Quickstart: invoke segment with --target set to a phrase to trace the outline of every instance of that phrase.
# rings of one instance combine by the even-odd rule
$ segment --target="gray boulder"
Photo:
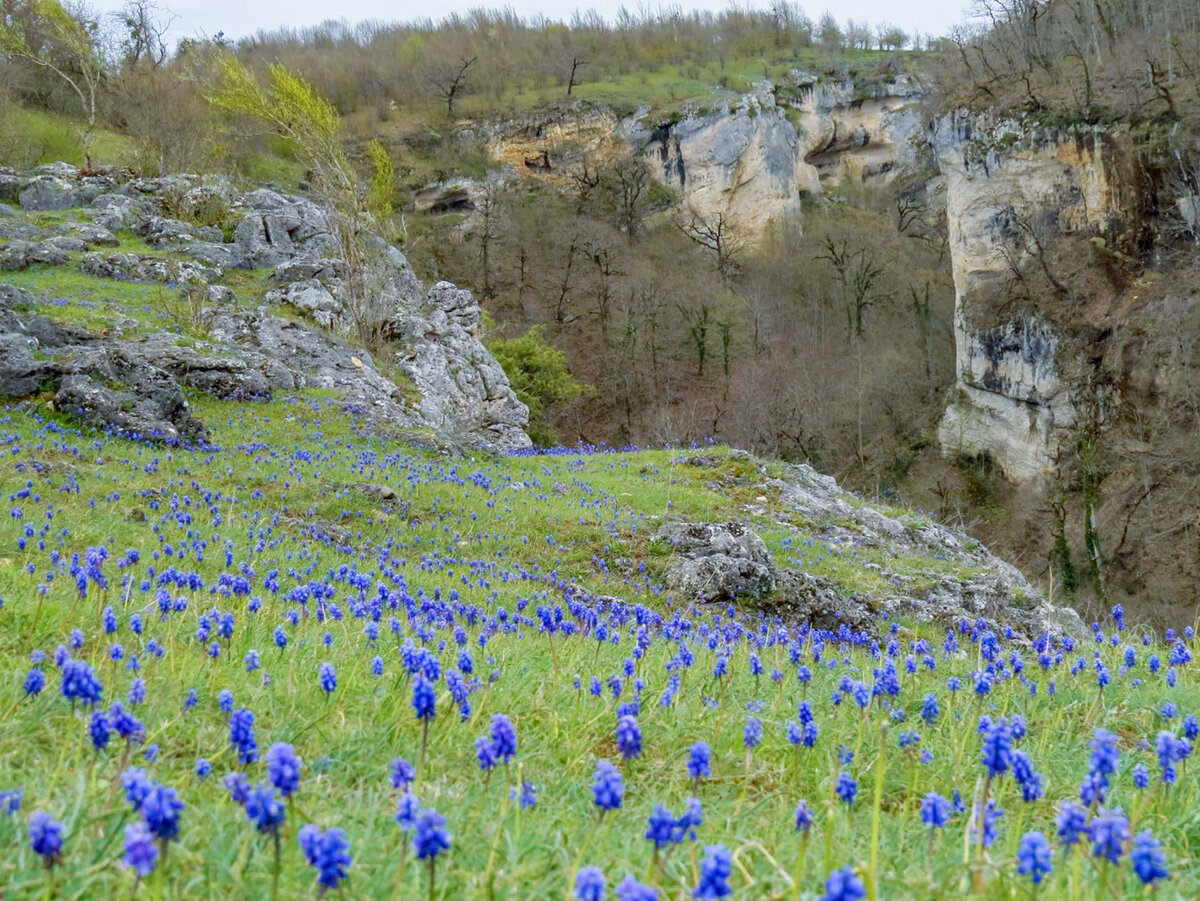
[[[207,320],[208,335],[216,342],[235,345],[263,355],[281,364],[291,373],[296,387],[321,387],[336,391],[344,397],[349,409],[377,424],[402,428],[412,428],[426,425],[406,401],[397,385],[377,371],[369,354],[351,347],[331,336],[270,314],[263,309],[252,311],[215,311]]]
[[[134,231],[145,239],[147,243],[153,246],[166,246],[189,243],[197,238],[197,231],[195,227],[179,220],[155,216],[151,216],[144,219],[135,226]]]
[[[66,375],[52,403],[54,408],[91,425],[129,437],[173,443],[201,440],[207,435],[203,426],[196,420],[173,409],[174,404],[163,405],[161,397],[143,397],[135,392],[111,388],[86,374]],[[179,393],[179,400],[186,415],[186,402]]]
[[[239,245],[210,242],[198,242],[188,244],[181,248],[179,252],[221,270],[246,267],[247,263]]]
[[[116,193],[102,193],[92,201],[92,223],[105,229],[114,230],[130,227],[146,212],[144,203],[124,194]]]
[[[432,286],[424,303],[416,309],[403,311],[388,324],[388,334],[404,346],[397,354],[397,361],[421,393],[420,409],[425,420],[435,428],[501,452],[532,446],[524,430],[528,422],[528,409],[516,396],[502,367],[478,339],[482,313],[472,293],[444,281]]]
[[[32,242],[16,240],[11,242],[0,251],[0,270],[19,271],[35,264],[60,265],[66,263],[69,258],[68,252],[47,242]]]
[[[222,271],[216,267],[205,266],[200,263],[176,257],[166,258],[128,253],[108,253],[91,252],[85,253],[79,267],[82,271],[98,277],[135,279],[141,281],[154,281],[168,284],[205,285],[220,277]]]
[[[105,246],[116,246],[120,243],[110,230],[93,223],[72,223],[70,227],[71,233],[88,247]]]
[[[93,425],[127,435],[170,442],[198,441],[207,438],[207,431],[201,422],[193,417],[179,384],[169,373],[155,365],[128,344],[112,343],[85,351],[65,365],[62,383],[54,399],[55,408]]]
[[[320,282],[314,278],[289,284],[286,288],[267,292],[264,299],[268,303],[282,303],[295,308],[325,328],[330,328],[343,312],[343,304]]]
[[[181,344],[175,334],[160,333],[141,337],[125,345],[124,350],[130,356],[166,371],[179,382],[219,398],[241,400],[269,400],[276,388],[291,389],[296,386],[296,380],[286,367],[264,355],[241,348],[216,345],[208,342],[196,342],[192,345]]]
[[[4,170],[0,172],[0,203],[14,203],[18,202],[20,187],[20,179],[9,170]]]
[[[35,357],[36,340],[17,333],[0,333],[0,397],[23,398],[34,394],[55,381],[59,373],[53,362]]]
[[[59,235],[48,238],[42,243],[43,247],[59,250],[69,253],[76,252],[81,252],[87,249],[87,245],[83,240],[76,236],[66,235]]]
[[[666,578],[668,587],[690,600],[725,601],[741,598],[762,599],[775,590],[777,575],[766,546],[758,535],[741,523],[700,523],[673,522],[662,525],[655,538],[671,545],[680,559],[667,570]]]
[[[82,205],[77,183],[55,175],[44,174],[27,181],[21,188],[18,195],[20,206],[27,211],[59,211]]]
[[[273,280],[284,284],[315,279],[325,282],[340,277],[341,260],[306,257],[287,260],[274,268],[271,276]]]
[[[331,248],[334,243],[331,233],[328,216],[324,210],[311,201],[265,189],[250,193],[240,200],[240,206],[247,211],[235,229],[234,238],[248,266],[259,267],[274,267],[299,255],[319,256],[322,250]]]
[[[73,164],[61,160],[59,161],[42,164],[36,167],[33,171],[34,175],[50,176],[66,180],[71,180],[79,177],[79,167]]]

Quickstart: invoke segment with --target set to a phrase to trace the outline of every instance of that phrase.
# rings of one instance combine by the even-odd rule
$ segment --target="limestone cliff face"
[[[768,88],[747,95],[730,110],[686,117],[677,123],[660,123],[649,134],[633,132],[634,147],[647,159],[656,178],[681,192],[686,205],[697,215],[709,220],[722,215],[742,234],[760,234],[771,221],[799,217],[801,191],[814,189],[815,181],[807,170],[796,130]]]
[[[1038,133],[1010,120],[950,116],[936,124],[933,144],[945,182],[952,271],[956,292],[955,334],[958,393],[946,411],[938,435],[948,454],[989,455],[1006,475],[1018,482],[1038,480],[1054,468],[1062,439],[1077,418],[1072,395],[1084,377],[1080,369],[1094,330],[1106,314],[1104,290],[1082,305],[1056,290],[1068,276],[1057,274],[1062,261],[1049,262],[1051,242],[1075,236],[1111,253],[1124,254],[1120,247],[1135,243],[1140,194],[1128,142],[1113,133],[1087,129],[1065,134]],[[1082,266],[1096,259],[1075,261]]]
[[[858,91],[852,80],[828,82],[806,74],[793,72],[790,86],[785,92],[786,104],[798,114],[795,121],[808,178],[820,181],[833,181],[845,178],[886,183],[907,167],[916,165],[925,145],[924,120],[916,105],[925,93],[921,83],[909,76],[900,76],[895,81],[865,92]]]
[[[828,83],[802,73],[793,73],[790,84],[764,83],[719,111],[696,112],[675,122],[649,123],[638,117],[624,126],[634,147],[649,163],[656,178],[679,191],[690,211],[709,220],[722,214],[739,233],[753,241],[772,222],[790,220],[799,225],[801,195],[820,195],[823,182],[849,177],[860,179],[889,179],[918,156],[912,139],[922,137],[922,121],[914,106],[922,93],[918,84],[904,78],[875,92],[879,96],[857,97],[853,82]]]

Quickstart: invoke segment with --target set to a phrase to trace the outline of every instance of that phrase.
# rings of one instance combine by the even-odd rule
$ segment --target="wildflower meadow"
[[[330,396],[314,391],[257,405],[196,399],[213,430],[212,447],[177,448],[82,431],[31,406],[0,414],[0,481],[8,504],[0,526],[0,884],[9,898],[318,898],[803,899],[1200,897],[1200,807],[1191,756],[1200,728],[1195,634],[1188,620],[1169,632],[1126,622],[1118,606],[1080,635],[1012,635],[985,622],[915,623],[879,618],[869,630],[819,630],[766,606],[695,605],[662,587],[667,549],[650,538],[662,518],[745,519],[747,506],[776,558],[854,586],[870,564],[868,551],[829,543],[802,521],[782,522],[740,457],[702,470],[686,465],[691,449],[561,451],[515,456],[459,455],[364,431]]]

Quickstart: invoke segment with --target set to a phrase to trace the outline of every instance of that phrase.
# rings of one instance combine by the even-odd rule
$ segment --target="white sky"
[[[171,31],[172,38],[211,36],[222,30],[230,39],[249,36],[261,29],[312,26],[329,19],[344,19],[352,23],[368,19],[395,21],[441,17],[452,11],[464,13],[475,7],[491,8],[509,5],[524,17],[541,14],[553,19],[568,19],[576,8],[595,9],[610,20],[622,4],[621,0],[590,0],[581,4],[538,0],[502,0],[492,3],[479,0],[445,0],[441,4],[408,0],[341,0],[337,3],[315,0],[158,0],[158,5],[176,15]],[[801,1],[802,8],[815,21],[828,7],[840,22],[850,19],[879,23],[887,21],[911,32],[941,34],[965,20],[967,0],[912,0],[903,4],[890,0],[822,0],[821,6]],[[719,10],[729,7],[728,0],[681,0],[680,7]],[[95,6],[102,11],[120,9],[121,0],[96,0]],[[624,4],[634,11],[640,7],[657,8],[658,2],[643,3],[633,0]],[[750,1],[751,6],[765,7],[768,0]]]

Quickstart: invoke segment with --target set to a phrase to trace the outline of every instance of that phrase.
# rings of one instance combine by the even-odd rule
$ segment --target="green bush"
[[[594,391],[592,387],[579,382],[570,373],[565,354],[545,340],[540,326],[535,326],[521,337],[490,341],[488,347],[503,367],[518,398],[529,407],[530,417],[528,432],[534,443],[542,447],[556,444],[558,437],[548,421],[548,412],[556,405]]]

